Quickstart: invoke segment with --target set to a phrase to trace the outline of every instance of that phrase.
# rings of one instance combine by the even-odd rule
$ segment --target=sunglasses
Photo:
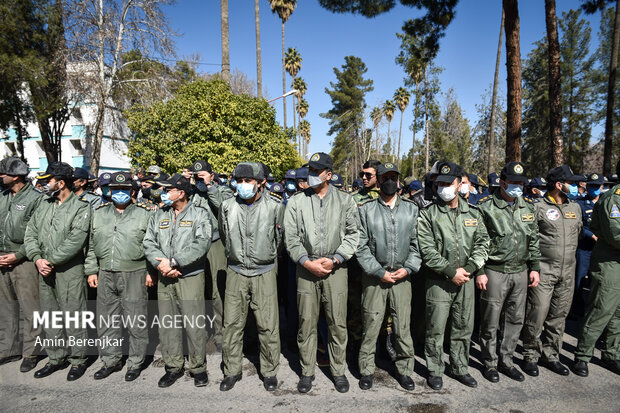
[[[375,174],[364,172],[360,172],[359,174],[359,178],[364,179],[362,178],[370,179],[375,176]]]

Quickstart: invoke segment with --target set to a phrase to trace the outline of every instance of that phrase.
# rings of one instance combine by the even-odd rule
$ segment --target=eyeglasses
[[[365,178],[369,180],[370,179],[376,175],[371,173],[365,172],[360,172],[359,174],[359,178],[361,179]]]

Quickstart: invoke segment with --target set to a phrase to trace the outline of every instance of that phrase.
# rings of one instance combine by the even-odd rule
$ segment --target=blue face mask
[[[130,190],[123,189],[121,190],[114,190],[113,189],[111,198],[113,202],[119,205],[128,205],[131,200],[130,194]]]
[[[235,179],[231,179],[230,183],[230,187],[234,190],[236,190],[238,185],[236,180]]]
[[[572,200],[576,199],[579,195],[579,189],[577,184],[570,184],[569,187],[569,192],[566,194],[568,198]]]
[[[267,189],[271,189],[272,183],[268,182],[267,181],[265,185]]]
[[[237,185],[237,193],[239,197],[245,200],[252,198],[256,193],[257,192],[257,188],[255,184],[247,183],[242,183]]]
[[[513,198],[517,198],[523,195],[523,187],[522,185],[514,184],[507,184],[508,186],[505,190],[506,194],[510,197]]]
[[[108,186],[105,186],[101,187],[102,192],[102,196],[107,199],[109,199],[111,196],[111,191],[109,187]]]
[[[599,187],[588,187],[588,194],[591,198],[595,198],[601,195],[601,188]]]
[[[196,187],[199,192],[206,192],[207,190],[207,185],[203,182],[205,181],[199,181],[197,182],[196,183]]]
[[[287,180],[286,183],[286,190],[290,192],[295,192],[296,190],[296,184],[295,182],[291,180]]]
[[[173,202],[170,198],[168,193],[162,193],[161,196],[161,200],[166,206],[170,206],[174,203]]]

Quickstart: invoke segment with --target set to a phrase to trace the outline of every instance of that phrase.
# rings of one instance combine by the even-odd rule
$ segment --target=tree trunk
[[[555,0],[545,0],[545,8],[548,43],[549,74],[550,136],[549,135],[552,151],[553,167],[561,166],[563,163],[563,146],[561,126],[562,122],[561,88],[560,69],[560,54],[557,24]]]
[[[392,145],[390,137],[390,132],[391,120],[388,120],[388,126],[387,137],[387,141],[390,145],[391,146]],[[386,161],[389,160],[389,156],[392,154],[389,152],[393,152],[391,147],[390,146],[390,151],[386,154]]]
[[[231,78],[230,69],[229,42],[229,27],[228,4],[228,0],[220,0],[221,4],[221,31],[222,53],[222,76],[225,81],[229,83]]]
[[[104,127],[105,107],[104,103],[106,99],[102,98],[97,104],[97,115],[95,123],[95,129],[94,138],[92,143],[92,147],[90,169],[90,173],[96,176],[98,176],[99,169],[100,165],[100,158],[102,142],[104,131]]]
[[[376,126],[375,124],[376,143],[376,159],[380,159],[381,152],[380,145],[379,131],[378,124]]]
[[[295,135],[297,141],[299,142],[299,135],[297,130],[296,113],[296,109],[295,94],[293,94],[293,131]],[[298,145],[298,150],[300,157],[302,154],[303,149],[301,145]]]
[[[411,167],[412,169],[411,176],[415,178],[415,169],[414,171],[415,163],[415,144],[416,138],[415,140],[416,131],[417,119],[416,110],[418,103],[418,91],[419,85],[420,84],[416,83],[415,90],[415,103],[413,109],[413,113],[414,117],[412,131],[413,129],[412,148],[412,154]]]
[[[261,51],[260,28],[260,13],[259,0],[255,0],[255,21],[256,43],[257,72],[257,96],[260,100],[262,97],[262,64]]]
[[[493,167],[494,161],[495,125],[496,111],[496,102],[498,86],[498,81],[500,62],[501,58],[502,40],[504,28],[504,11],[502,8],[502,13],[500,31],[497,53],[493,86],[491,106],[491,111],[489,137],[489,150],[487,171],[487,175],[493,172],[494,166]]]
[[[283,19],[282,24],[282,82],[283,88],[282,95],[286,94],[286,81],[285,58],[285,24]],[[287,129],[287,114],[286,101],[286,97],[282,97],[283,105],[283,120],[284,128]]]
[[[607,175],[612,173],[612,164],[613,130],[614,107],[615,99],[615,89],[617,70],[617,64],[620,39],[620,0],[616,0],[615,19],[613,34],[613,40],[609,72],[605,130],[603,168],[603,173]]]
[[[400,153],[401,143],[402,128],[403,118],[403,112],[405,111],[401,111],[400,127],[399,132],[399,136],[397,148],[397,157],[396,162],[399,169],[400,169],[401,157],[401,151]]]
[[[503,0],[503,4],[505,15],[506,49],[507,59],[506,63],[507,67],[507,109],[506,132],[506,162],[517,161],[521,160],[522,109],[521,94],[521,68],[520,45],[520,26],[518,10],[518,0]]]
[[[430,171],[430,152],[429,148],[430,144],[429,140],[428,112],[428,86],[427,71],[425,67],[424,71],[424,75],[425,107],[425,141],[426,145],[425,152],[425,171],[428,172]]]

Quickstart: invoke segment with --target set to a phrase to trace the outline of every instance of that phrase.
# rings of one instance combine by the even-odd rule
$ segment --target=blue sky
[[[303,57],[302,69],[299,74],[308,84],[306,99],[309,104],[308,119],[312,126],[310,152],[330,151],[332,138],[327,135],[328,121],[318,115],[331,109],[331,101],[325,90],[335,79],[332,67],[341,67],[347,54],[360,57],[368,67],[367,78],[374,80],[374,90],[367,94],[366,101],[370,108],[392,97],[396,89],[403,85],[403,70],[394,62],[401,42],[395,36],[406,19],[422,16],[422,12],[412,8],[399,6],[387,13],[372,19],[350,14],[333,14],[321,8],[316,0],[298,0],[298,6],[286,25],[286,47],[295,47]],[[445,68],[440,77],[443,92],[452,87],[472,127],[477,119],[475,105],[482,102],[481,96],[493,81],[501,14],[501,0],[461,0],[456,11],[456,16],[441,42],[436,64]],[[217,72],[221,61],[220,0],[179,0],[176,4],[165,9],[172,28],[180,35],[176,40],[178,58],[196,53],[200,54],[199,72]],[[231,70],[239,69],[255,82],[256,76],[254,0],[229,0],[230,58]],[[270,99],[282,95],[281,51],[281,22],[277,15],[272,13],[267,0],[261,0],[261,37],[264,95]],[[522,58],[526,57],[534,42],[546,35],[544,1],[525,0],[520,2],[521,50]],[[411,132],[407,129],[413,118],[411,106],[405,111],[403,127],[403,153],[411,148]],[[591,52],[598,46],[599,13],[592,16],[583,16],[591,22],[592,36]],[[579,6],[580,0],[557,0],[557,14]],[[503,94],[506,89],[505,42],[502,47],[500,86]],[[280,99],[274,103],[278,119],[282,123],[282,103]],[[288,97],[288,124],[292,126],[292,98]],[[399,113],[392,123],[392,130],[398,127]],[[601,128],[597,126],[593,137],[598,138]],[[291,80],[287,74],[287,91]]]

